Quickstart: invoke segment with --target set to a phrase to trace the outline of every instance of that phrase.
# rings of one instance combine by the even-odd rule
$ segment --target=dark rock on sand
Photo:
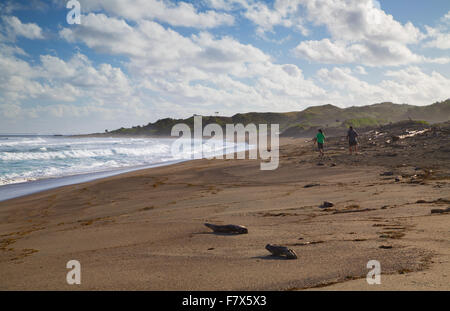
[[[325,200],[323,204],[318,207],[323,208],[329,208],[334,206],[334,204],[330,202],[326,201]]]
[[[246,227],[238,225],[217,225],[206,223],[204,225],[209,228],[213,230],[214,232],[221,233],[240,234],[246,234],[248,233],[248,229]]]
[[[449,208],[443,209],[433,209],[431,210],[431,214],[436,214],[449,213],[450,211],[450,206]]]
[[[314,183],[310,184],[308,184],[303,187],[305,188],[309,188],[313,187],[320,186],[320,184]]]
[[[265,248],[273,255],[271,256],[286,256],[287,259],[297,259],[297,255],[296,255],[295,251],[284,246],[275,245],[267,244]]]
[[[394,174],[394,172],[390,171],[386,171],[388,172],[384,172],[379,175],[381,176],[393,176]]]

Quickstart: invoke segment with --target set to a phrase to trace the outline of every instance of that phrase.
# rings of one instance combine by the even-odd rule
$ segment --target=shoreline
[[[0,202],[1,202],[41,192],[48,190],[57,189],[61,187],[85,183],[96,180],[110,177],[136,171],[149,169],[152,168],[171,165],[191,160],[175,160],[171,161],[163,162],[148,165],[137,166],[131,167],[118,168],[111,170],[94,172],[63,176],[53,177],[47,177],[35,180],[27,181],[25,182],[13,183],[0,186]]]
[[[79,173],[71,175],[51,177],[44,177],[39,179],[0,185],[0,202],[33,194],[48,190],[55,189],[60,187],[84,183],[95,180],[123,174],[135,171],[171,165],[183,162],[195,160],[195,157],[188,159],[181,159],[142,165],[109,169],[102,171]],[[168,138],[175,139],[178,137],[163,137],[123,136],[122,138]],[[90,135],[82,136],[60,135],[66,137],[82,138],[97,137]],[[24,137],[52,137],[56,135],[37,135],[33,136],[29,135],[25,135]],[[109,136],[106,138],[114,138],[114,136]],[[248,150],[250,150],[251,146],[247,146]],[[224,158],[228,153],[224,153]]]

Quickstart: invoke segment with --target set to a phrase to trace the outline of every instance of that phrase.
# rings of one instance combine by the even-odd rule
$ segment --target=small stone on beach
[[[206,223],[204,225],[209,228],[213,230],[214,232],[221,233],[240,234],[246,234],[248,233],[248,229],[246,227],[238,225],[217,225]]]
[[[449,213],[450,211],[450,206],[449,208],[443,209],[433,209],[431,210],[431,214],[436,214],[436,213],[440,214],[445,213]]]
[[[395,174],[391,171],[386,171],[388,172],[384,172],[379,175],[381,176],[392,176]]]
[[[317,186],[320,186],[320,184],[314,183],[312,184],[308,184],[303,187],[305,188],[309,188]]]
[[[330,202],[326,201],[325,200],[323,204],[318,207],[323,208],[329,208],[334,206],[334,204]]]

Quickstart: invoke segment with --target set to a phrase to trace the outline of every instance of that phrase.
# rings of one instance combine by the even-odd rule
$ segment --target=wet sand
[[[450,207],[450,182],[446,166],[433,170],[440,178],[428,178],[426,168],[416,168],[416,162],[428,163],[424,158],[379,156],[379,147],[362,148],[362,154],[349,156],[346,149],[339,140],[327,142],[327,157],[320,161],[311,143],[301,139],[284,139],[280,152],[280,167],[273,171],[260,171],[260,160],[198,160],[133,172],[80,184],[68,186],[0,203],[0,290],[300,290],[304,289],[337,290],[450,290],[450,213],[431,214],[431,210]],[[220,224],[246,225],[250,233],[241,235],[214,234],[204,226],[205,222]],[[82,284],[69,286],[66,282],[66,263],[73,258],[81,262]],[[287,246],[297,252],[298,260],[289,260],[271,256],[264,248],[269,243]],[[379,260],[382,269],[381,285],[367,285],[368,260]],[[325,201],[333,202],[335,206],[325,209],[318,207]],[[394,174],[381,176],[386,170],[394,170]],[[398,174],[405,176],[395,182]]]

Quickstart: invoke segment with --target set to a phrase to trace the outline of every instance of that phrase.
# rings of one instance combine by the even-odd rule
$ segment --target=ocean
[[[25,136],[5,135],[0,137],[0,201],[11,198],[64,185],[77,183],[144,168],[172,164],[193,158],[193,154],[180,154],[173,156],[171,150],[171,146],[175,139],[169,138],[107,138],[56,136]],[[203,140],[204,156],[219,155],[235,151],[241,151],[248,148],[248,144],[228,144],[226,148],[217,148],[216,144]]]

